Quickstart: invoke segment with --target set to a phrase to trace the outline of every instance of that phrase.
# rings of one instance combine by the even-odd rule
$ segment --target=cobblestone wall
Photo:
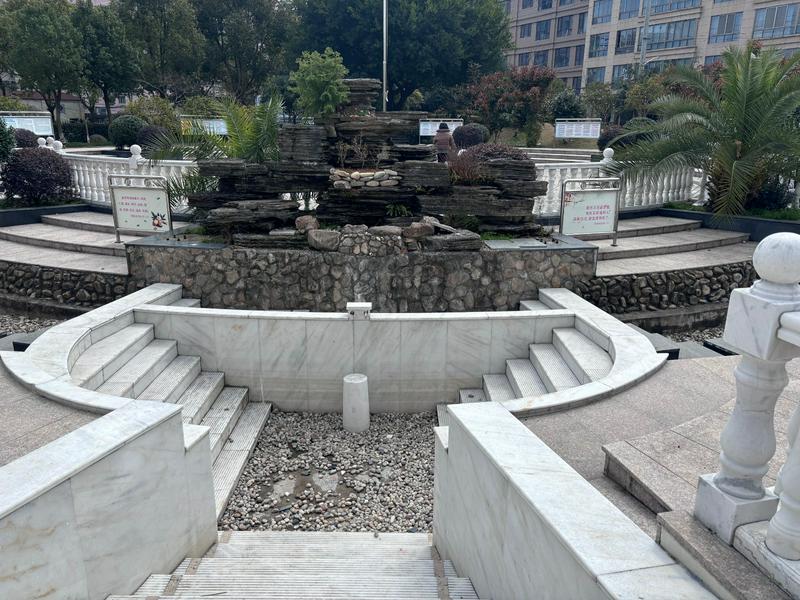
[[[619,314],[629,312],[664,309],[727,301],[733,289],[751,286],[757,277],[750,261],[706,268],[645,274],[596,277],[578,283],[575,291],[584,298],[608,312]]]
[[[0,293],[41,300],[54,304],[62,304],[74,306],[94,307],[102,305],[117,299],[135,290],[135,286],[127,276],[93,272],[87,272],[4,261],[0,261]]]
[[[372,301],[376,312],[410,312],[515,310],[520,300],[536,298],[539,287],[563,287],[574,289],[578,281],[587,279],[593,275],[594,249],[526,251],[423,252],[381,257],[352,256],[339,253],[298,250],[271,250],[248,248],[203,249],[197,248],[128,246],[133,279],[139,285],[166,282],[183,284],[185,296],[201,298],[205,307],[248,309],[342,311],[350,300]]]

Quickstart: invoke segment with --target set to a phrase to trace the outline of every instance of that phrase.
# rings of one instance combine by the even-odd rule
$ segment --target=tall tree
[[[406,0],[391,3],[389,11],[389,105],[398,109],[415,90],[454,85],[468,81],[472,66],[478,74],[496,71],[504,66],[504,51],[511,43],[506,14],[501,4],[495,0]],[[352,76],[381,78],[382,68],[382,2],[375,0],[297,0],[296,8],[301,24],[301,50],[323,50],[330,47],[341,53]]]
[[[195,9],[189,0],[114,0],[113,6],[124,23],[128,39],[134,44],[138,57],[139,69],[139,84],[145,89],[163,97],[180,94],[184,88],[193,84],[203,60],[204,39],[198,29]]]
[[[82,38],[86,60],[85,79],[94,87],[99,90],[106,108],[107,118],[110,125],[111,117],[111,105],[119,95],[129,93],[135,90],[138,70],[136,53],[127,38],[124,26],[117,13],[108,6],[94,6],[91,0],[82,0],[78,5],[73,15],[73,21]]]
[[[61,101],[64,90],[79,88],[85,64],[80,36],[71,19],[72,6],[65,0],[10,0],[7,4],[12,39],[8,62],[21,78],[23,86],[38,92],[42,97],[53,120],[57,138],[62,138],[61,119]]]
[[[285,0],[193,0],[196,9],[199,28],[206,41],[205,50],[205,70],[211,78],[221,80],[229,93],[242,103],[252,103],[265,80],[272,76],[288,70],[286,46],[294,14]]]

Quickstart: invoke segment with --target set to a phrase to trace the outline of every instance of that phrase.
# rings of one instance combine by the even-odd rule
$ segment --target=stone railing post
[[[789,443],[789,449],[786,461],[781,470],[774,491],[779,496],[780,500],[777,512],[770,521],[767,531],[766,542],[767,548],[782,558],[789,560],[800,560],[800,445],[797,438],[800,431],[800,409],[796,409],[792,416],[786,433]]]
[[[724,336],[725,341],[741,351],[742,359],[735,371],[737,393],[735,407],[721,437],[720,469],[716,474],[700,476],[695,506],[695,517],[730,544],[737,526],[770,519],[777,509],[778,497],[764,489],[763,480],[775,451],[774,409],[778,398],[788,382],[786,363],[800,354],[797,348],[780,340],[777,335],[782,314],[800,309],[800,234],[779,233],[763,239],[754,253],[753,264],[761,278],[751,288],[735,290],[731,295]]]
[[[139,145],[135,144],[130,146],[131,157],[128,160],[129,172],[133,173],[138,170],[141,162],[145,162],[142,156],[142,149]]]

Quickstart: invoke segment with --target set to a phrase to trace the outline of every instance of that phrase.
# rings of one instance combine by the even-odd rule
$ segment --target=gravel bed
[[[0,314],[0,333],[7,335],[19,333],[27,333],[34,332],[40,329],[54,326],[62,321],[58,319],[33,317],[21,314]]]
[[[698,329],[673,332],[665,335],[676,342],[694,341],[702,344],[704,341],[722,337],[724,329],[723,326],[705,329]]]
[[[433,508],[434,436],[435,417],[433,413],[372,415],[370,431],[354,435],[343,430],[341,415],[273,412],[239,481],[228,506],[219,523],[221,530],[352,531],[359,532],[429,532],[432,526]]]

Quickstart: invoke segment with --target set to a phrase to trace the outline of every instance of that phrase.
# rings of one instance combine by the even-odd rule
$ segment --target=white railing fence
[[[722,434],[719,472],[700,477],[694,515],[727,542],[731,544],[740,525],[770,520],[766,537],[766,550],[786,560],[800,560],[800,443],[797,438],[800,427],[800,408],[794,413],[787,428],[788,456],[779,473],[774,493],[765,488],[764,479],[776,450],[774,416],[776,404],[788,383],[786,363],[800,355],[800,235],[784,232],[766,237],[755,250],[752,264],[761,278],[751,288],[734,290],[731,296],[724,336],[724,340],[739,350],[742,358],[735,371],[737,393],[734,409]]]
[[[49,148],[61,154],[69,164],[77,194],[80,198],[93,205],[110,207],[111,201],[109,186],[109,175],[163,176],[167,179],[178,179],[195,166],[193,161],[176,160],[160,161],[150,161],[142,157],[142,148],[137,145],[130,146],[131,157],[125,158],[83,153],[71,153],[64,150],[62,143],[51,138],[39,138],[38,142],[40,146]]]
[[[622,210],[640,208],[656,208],[670,202],[688,201],[692,196],[694,173],[693,168],[684,168],[654,177],[640,176],[633,178],[623,177],[621,196]],[[582,179],[606,176],[604,172],[604,166],[613,160],[614,150],[607,148],[603,153],[604,159],[600,162],[537,164],[537,179],[549,182],[547,195],[536,199],[534,211],[539,216],[552,216],[560,214],[561,196],[561,187],[564,181],[570,179]]]

